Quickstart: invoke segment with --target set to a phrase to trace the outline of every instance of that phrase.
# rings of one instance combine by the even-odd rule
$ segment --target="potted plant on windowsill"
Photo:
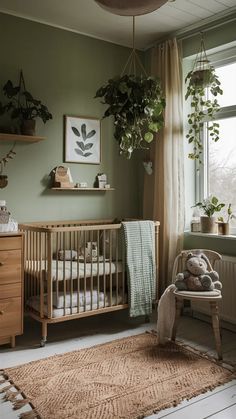
[[[218,234],[221,235],[229,235],[230,220],[234,218],[235,220],[236,218],[236,216],[233,214],[231,202],[228,206],[227,211],[227,216],[226,221],[223,216],[219,217],[218,218],[217,225],[218,223]]]
[[[52,115],[49,111],[47,107],[39,100],[34,99],[30,92],[25,89],[25,84],[22,71],[20,77],[19,85],[15,86],[13,84],[9,79],[3,88],[4,95],[9,99],[8,103],[4,104],[0,103],[0,115],[9,112],[12,119],[18,119],[20,124],[20,128],[21,134],[26,135],[35,135],[36,118],[41,118],[44,123],[51,119],[52,119]]]
[[[147,144],[154,140],[154,134],[158,132],[164,124],[163,113],[165,106],[165,100],[163,96],[159,79],[154,77],[137,76],[132,74],[110,79],[106,85],[101,87],[96,93],[95,98],[103,98],[102,103],[109,105],[104,114],[103,118],[114,116],[114,122],[115,128],[114,137],[119,142],[120,154],[124,154],[126,158],[130,158],[134,149],[147,149]]]
[[[217,197],[213,196],[209,196],[209,197],[205,199],[201,202],[197,203],[194,207],[198,207],[202,210],[203,210],[204,215],[200,217],[201,231],[203,233],[217,234],[217,220],[215,216],[213,215],[217,212],[220,212],[225,205],[224,203],[219,203],[219,199]]]

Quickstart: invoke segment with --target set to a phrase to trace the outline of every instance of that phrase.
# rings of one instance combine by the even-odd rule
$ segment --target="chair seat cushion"
[[[222,298],[220,290],[206,291],[197,291],[199,292],[193,291],[179,291],[177,290],[173,293],[178,297],[179,295],[179,297],[188,299],[200,299],[204,300],[204,298],[207,299],[212,299],[210,298],[216,299],[220,299]]]

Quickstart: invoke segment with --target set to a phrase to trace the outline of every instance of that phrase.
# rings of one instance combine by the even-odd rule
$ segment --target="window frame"
[[[202,142],[203,146],[202,159],[202,165],[196,162],[195,167],[195,178],[196,202],[200,202],[209,195],[209,144],[206,126],[202,130]],[[212,65],[216,68],[236,63],[236,47],[233,47],[216,54],[208,55],[208,57]],[[217,113],[216,118],[217,120],[228,119],[226,118],[236,117],[236,103],[235,105],[222,107],[220,109]],[[236,235],[236,228],[232,228],[232,233]],[[211,121],[210,118],[205,117],[205,122]]]

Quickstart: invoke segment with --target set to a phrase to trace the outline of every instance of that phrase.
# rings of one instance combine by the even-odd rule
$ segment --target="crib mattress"
[[[110,294],[108,293],[104,296],[103,292],[103,297],[100,295],[98,299],[88,300],[86,298],[86,304],[79,305],[79,311],[77,305],[73,306],[67,306],[70,298],[70,294],[66,298],[65,310],[64,308],[58,308],[53,305],[52,313],[52,317],[61,317],[67,315],[76,314],[79,312],[85,312],[95,310],[101,308],[123,304],[127,304],[127,295],[125,295],[124,300],[122,295],[118,293],[118,297],[113,291],[112,300],[110,303]],[[27,303],[27,307],[31,308],[40,313],[40,300],[39,295],[35,297],[30,297]],[[47,296],[45,293],[44,298],[44,307],[43,312],[46,317],[48,316],[47,303]],[[56,300],[56,293],[53,293],[53,302],[57,301]],[[80,296],[80,303],[83,298],[83,294],[81,291]]]
[[[58,281],[69,280],[78,278],[102,276],[121,272],[124,270],[122,262],[117,262],[103,261],[98,263],[94,262],[84,263],[77,263],[77,261],[61,261],[53,260],[52,262],[51,275],[52,281]],[[31,276],[38,277],[40,271],[46,280],[47,268],[47,261],[43,260],[44,261],[26,261],[25,268],[25,272]]]

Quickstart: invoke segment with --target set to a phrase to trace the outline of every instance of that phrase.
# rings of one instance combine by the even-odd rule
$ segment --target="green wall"
[[[126,48],[66,31],[0,13],[0,33],[1,43],[0,66],[0,87],[9,79],[17,83],[19,75],[19,70],[23,69],[27,89],[37,98],[47,105],[53,116],[53,120],[44,124],[37,119],[37,135],[46,136],[46,141],[34,144],[19,144],[16,148],[16,156],[7,166],[5,171],[9,178],[9,184],[6,189],[0,190],[0,199],[6,199],[8,207],[17,221],[73,219],[87,219],[111,217],[135,217],[140,215],[141,198],[139,182],[142,177],[140,170],[140,154],[136,155],[129,161],[119,155],[118,146],[113,137],[113,124],[111,119],[102,120],[102,161],[100,165],[78,164],[64,163],[70,167],[74,182],[85,181],[92,187],[97,172],[105,172],[108,176],[108,182],[117,190],[108,192],[56,192],[48,189],[49,181],[48,175],[54,167],[63,163],[63,115],[80,115],[101,118],[106,107],[93,98],[97,89],[110,78],[121,73],[130,51]],[[0,159],[8,151],[12,144],[4,145],[0,143]]]

